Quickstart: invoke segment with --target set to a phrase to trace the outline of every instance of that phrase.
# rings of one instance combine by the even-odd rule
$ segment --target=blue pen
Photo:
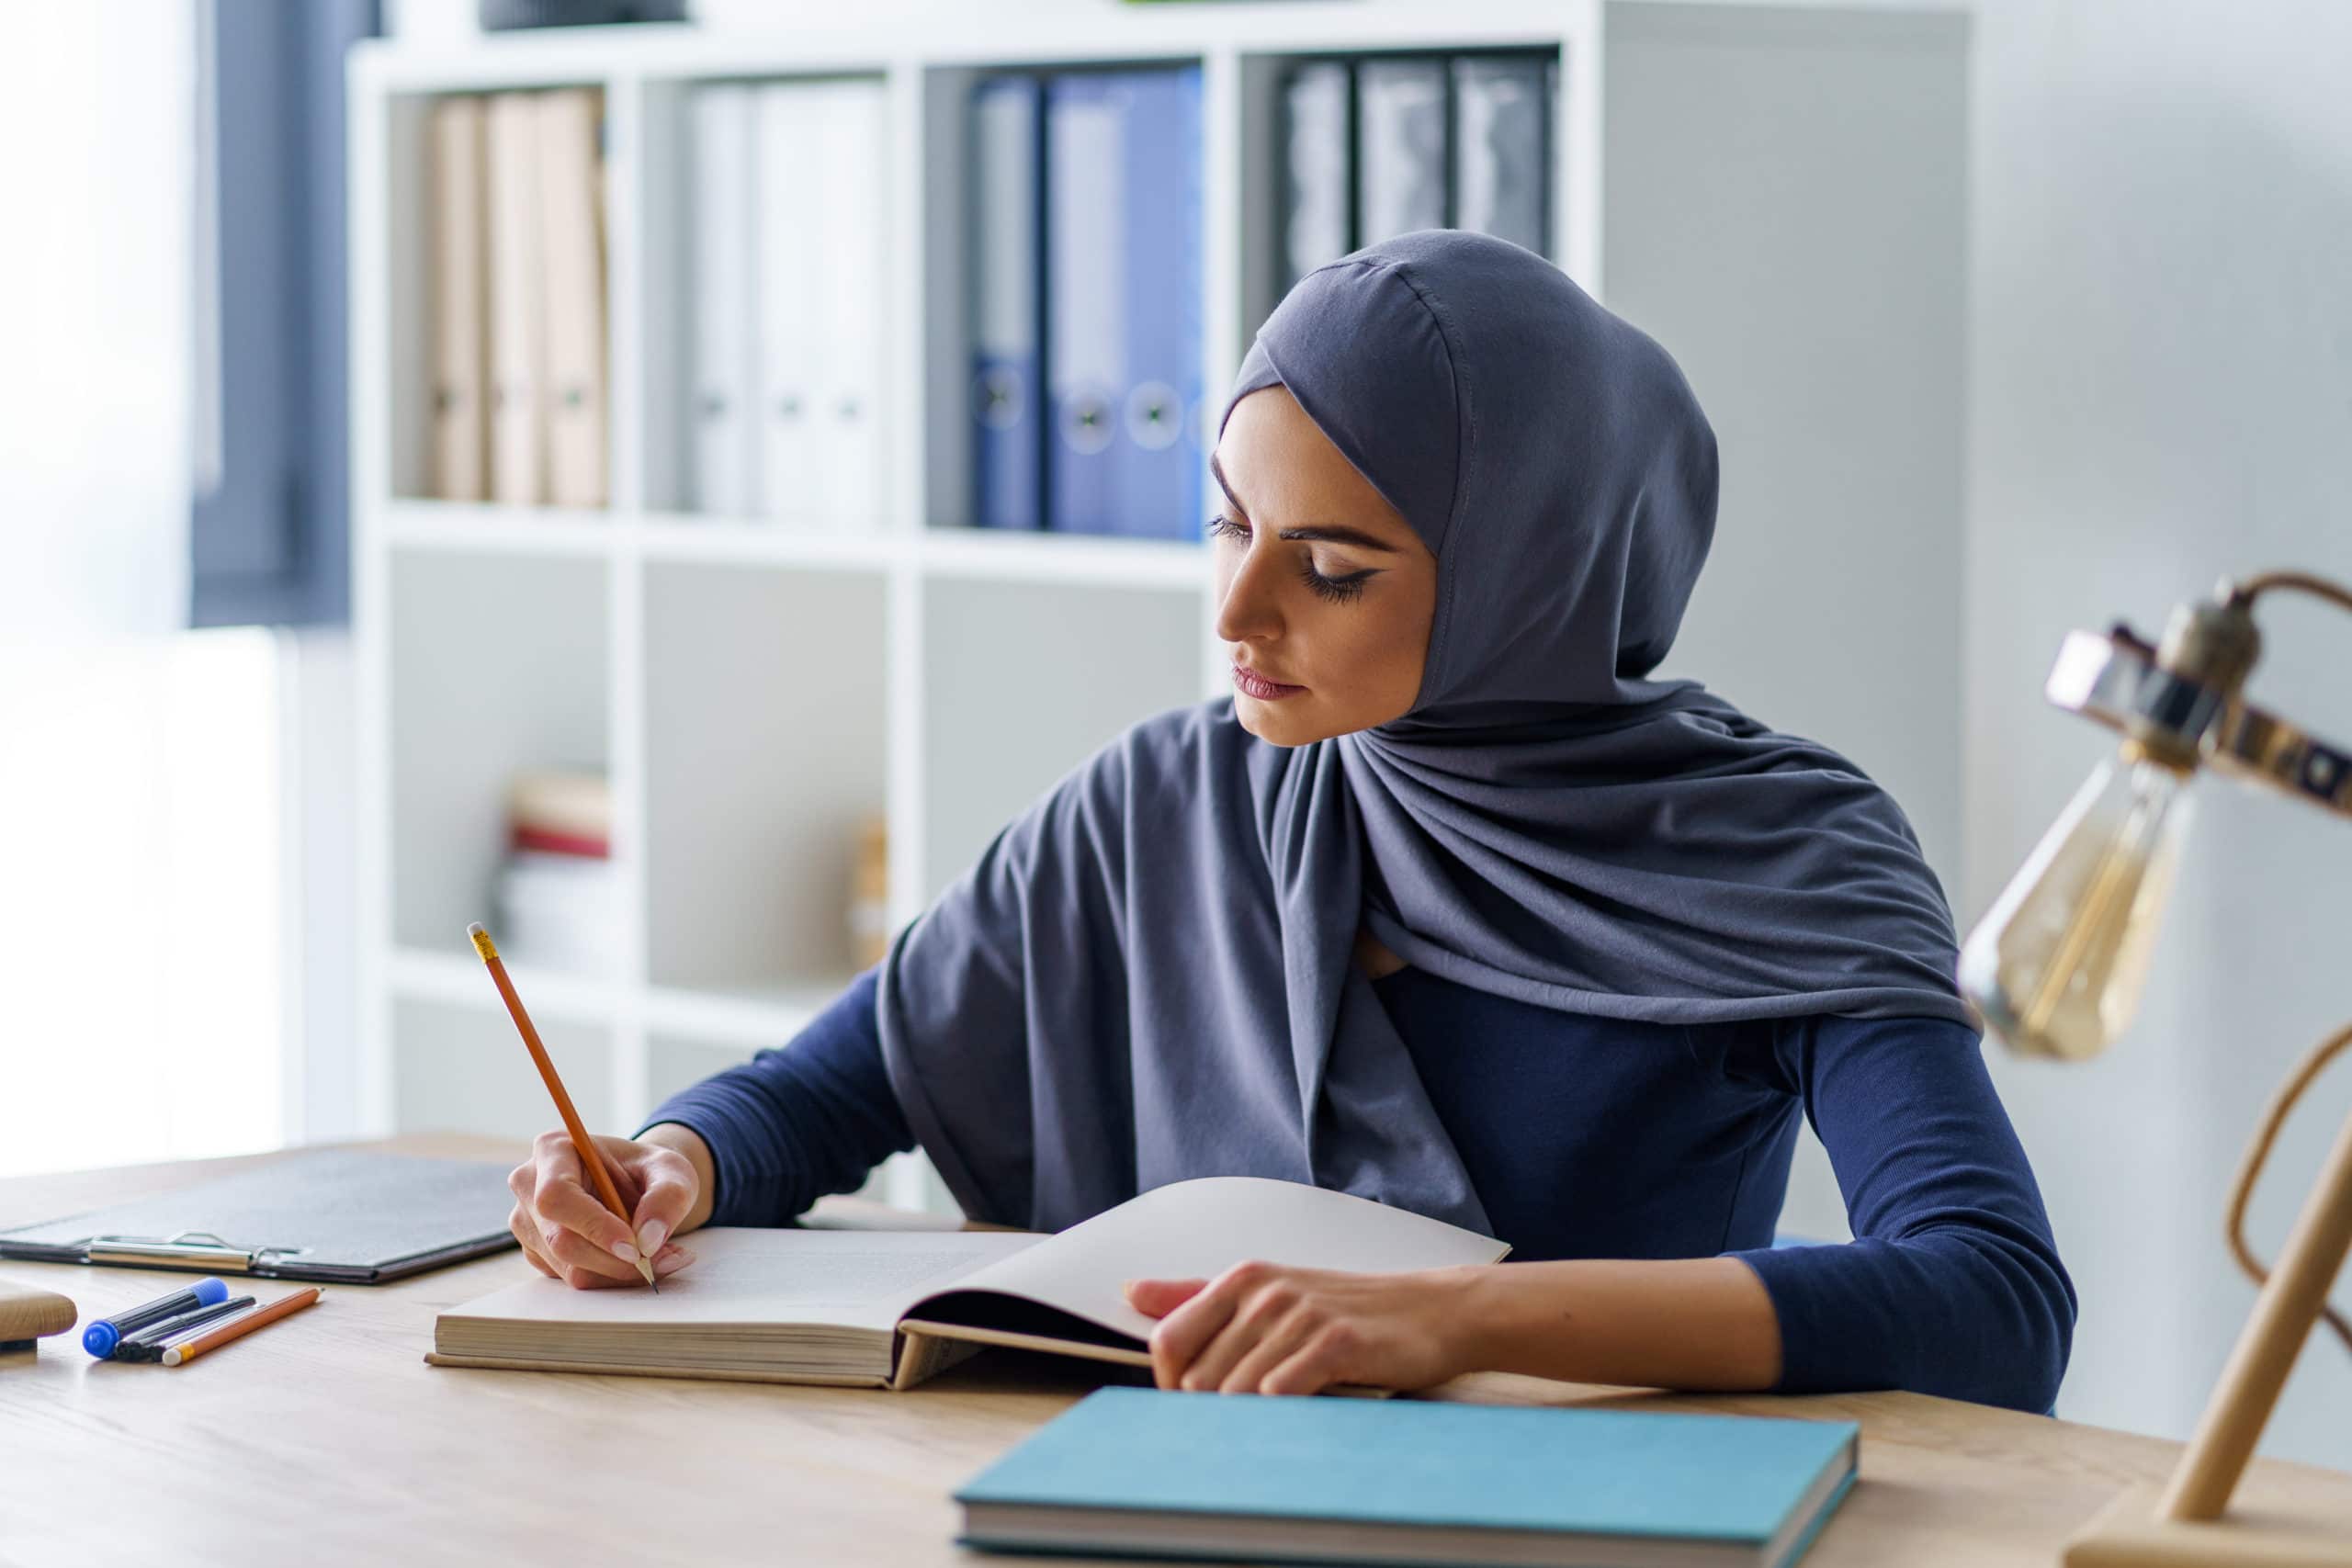
[[[208,1276],[198,1280],[192,1287],[150,1302],[112,1317],[93,1322],[85,1329],[81,1340],[85,1349],[96,1359],[109,1359],[123,1337],[140,1328],[199,1307],[209,1306],[228,1299],[229,1289],[220,1279]]]

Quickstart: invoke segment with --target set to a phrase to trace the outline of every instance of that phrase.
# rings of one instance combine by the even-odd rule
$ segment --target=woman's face
[[[1406,714],[1418,695],[1434,613],[1438,562],[1405,520],[1321,433],[1286,389],[1274,385],[1249,394],[1231,410],[1212,461],[1224,505],[1212,523],[1218,599],[1216,635],[1230,646],[1238,718],[1250,733],[1277,745],[1295,746],[1383,724]]]

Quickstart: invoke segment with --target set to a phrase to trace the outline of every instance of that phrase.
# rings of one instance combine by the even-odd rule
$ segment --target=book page
[[[848,1232],[713,1226],[680,1236],[680,1244],[696,1254],[696,1262],[662,1280],[659,1293],[641,1287],[583,1291],[539,1275],[448,1310],[442,1317],[507,1322],[643,1325],[651,1328],[822,1325],[888,1330],[910,1303],[1039,1241],[1025,1233]]]
[[[1158,1322],[1126,1304],[1121,1284],[1130,1278],[1213,1278],[1236,1263],[1251,1258],[1299,1267],[1365,1272],[1400,1271],[1497,1261],[1509,1245],[1473,1232],[1352,1195],[1292,1182],[1249,1177],[1192,1179],[1153,1190],[967,1276],[945,1289],[991,1291],[1054,1307],[1142,1342]],[[906,1315],[926,1319],[925,1302],[917,1302]]]

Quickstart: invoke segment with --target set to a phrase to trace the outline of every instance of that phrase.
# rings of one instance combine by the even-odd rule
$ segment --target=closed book
[[[690,110],[693,310],[690,482],[693,506],[707,514],[741,518],[761,511],[757,231],[760,196],[756,163],[756,102],[751,87],[725,83],[699,88],[693,95]]]
[[[600,508],[607,501],[607,406],[605,284],[600,95],[590,89],[562,89],[537,95],[538,187],[546,321],[545,335],[548,499],[557,505]]]
[[[972,349],[971,410],[974,422],[973,524],[989,528],[1036,529],[1044,523],[1044,431],[1041,370],[1043,265],[1041,240],[1042,164],[1041,85],[1034,75],[1015,74],[986,79],[974,88],[971,103],[970,313]]]
[[[606,859],[518,849],[507,854],[492,881],[492,897],[501,944],[508,958],[521,964],[586,974],[606,974],[618,960],[620,887],[616,868]]]
[[[537,183],[539,133],[537,112],[530,94],[502,92],[488,99],[486,127],[490,250],[489,324],[491,399],[490,490],[492,500],[509,504],[535,504],[546,501],[545,307],[541,251],[542,216]]]
[[[888,337],[884,304],[890,279],[888,125],[884,86],[877,78],[848,78],[811,87],[819,108],[815,170],[820,341],[815,415],[823,458],[819,507],[820,525],[834,532],[872,533],[884,527],[888,507],[886,436],[888,418],[883,397]]]
[[[550,1279],[530,1278],[439,1314],[432,1360],[439,1364],[907,1388],[983,1346],[1001,1345],[1144,1368],[1154,1322],[1125,1302],[1121,1283],[1136,1276],[1212,1277],[1244,1258],[1361,1271],[1406,1270],[1495,1262],[1508,1248],[1490,1237],[1353,1195],[1271,1179],[1217,1176],[1162,1185],[1051,1236],[1008,1232],[928,1234],[713,1227],[693,1233],[695,1265],[664,1280],[661,1292],[576,1291]]]
[[[432,494],[439,499],[477,502],[488,494],[487,358],[486,355],[487,226],[483,99],[470,95],[435,99],[430,113],[431,265],[427,278],[432,324]]]
[[[1047,86],[1047,342],[1054,427],[1048,459],[1048,526],[1066,531],[1171,538],[1198,538],[1202,459],[1195,429],[1201,392],[1201,76],[1196,67],[1073,73],[1054,78]]]
[[[1799,1560],[1856,1479],[1858,1424],[1769,1417],[1404,1401],[1370,1403],[1106,1387],[1057,1416],[953,1495],[965,1509],[961,1544],[1000,1551],[1379,1564],[1758,1565],[1781,1568]]]
[[[604,772],[587,769],[542,768],[518,771],[509,781],[505,804],[510,823],[561,833],[595,838],[609,838],[613,818],[609,783]]]
[[[1444,61],[1408,59],[1364,62],[1356,67],[1359,245],[1374,244],[1406,232],[1445,226],[1448,221],[1446,69]]]
[[[1283,99],[1282,225],[1282,288],[1286,288],[1299,278],[1352,250],[1350,182],[1352,161],[1350,127],[1351,81],[1348,65],[1326,61],[1295,67],[1285,82]]]
[[[1542,254],[1550,254],[1551,124],[1553,113],[1545,58],[1532,56],[1463,56],[1452,62],[1454,87],[1453,182],[1455,227],[1503,239]]]

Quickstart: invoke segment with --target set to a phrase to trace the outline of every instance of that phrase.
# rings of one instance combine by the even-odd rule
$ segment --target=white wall
[[[2174,600],[2207,592],[2218,576],[2290,563],[2352,579],[2352,9],[2329,0],[1993,0],[1979,9],[1972,157],[1972,280],[1962,919],[1980,913],[2104,745],[2097,728],[2043,706],[2039,685],[2063,632],[2124,615],[2152,635]],[[1987,1053],[2041,1176],[2084,1306],[2061,1415],[2185,1436],[2253,1299],[2221,1241],[2228,1182],[2261,1107],[2297,1055],[2352,1011],[2352,823],[2207,779],[2151,992],[2136,1028],[2090,1067],[2035,1069]],[[2254,678],[2256,697],[2336,740],[2352,739],[2352,619],[2285,603],[2263,617],[2271,650]],[[2352,1468],[2352,1357],[2323,1328],[2306,1350],[2262,1451]],[[2352,1105],[2352,1072],[2319,1083],[2279,1146],[2253,1230],[2257,1251],[2273,1255],[2326,1144]]]

